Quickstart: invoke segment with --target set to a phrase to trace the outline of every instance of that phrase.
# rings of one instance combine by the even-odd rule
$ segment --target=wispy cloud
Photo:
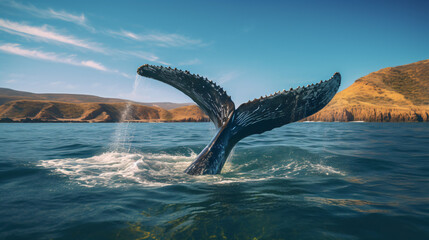
[[[177,64],[180,66],[187,66],[201,64],[201,60],[197,58],[193,59],[190,60],[186,61],[184,61]]]
[[[78,15],[74,15],[70,13],[63,11],[56,11],[52,9],[47,9],[49,10],[43,10],[46,17],[55,18],[65,21],[66,21],[78,24],[83,26],[87,26],[86,23],[86,16],[85,18],[84,14]]]
[[[30,14],[37,17],[43,18],[58,19],[64,21],[69,22],[83,26],[89,28],[93,29],[87,25],[87,20],[84,14],[82,12],[80,15],[69,13],[65,11],[61,10],[60,11],[51,9],[41,9],[34,6],[28,3],[24,4],[14,1],[1,1],[0,4],[2,5],[11,7],[16,9]]]
[[[116,32],[117,36],[118,35],[129,38],[136,40],[140,40],[140,36],[134,33],[123,30],[120,32]],[[115,32],[111,32],[114,33],[115,33]]]
[[[37,50],[31,50],[22,48],[19,44],[15,44],[7,43],[9,44],[0,45],[0,51],[29,58],[38,59],[55,62],[73,65],[86,67],[106,72],[113,72],[123,74],[116,70],[110,70],[100,63],[90,60],[78,60],[71,56],[65,56],[61,55],[51,52],[45,52]]]
[[[79,39],[73,36],[62,35],[46,25],[39,27],[30,26],[28,25],[3,19],[0,19],[0,30],[2,30],[12,34],[29,37],[50,41],[58,42],[75,46],[99,52],[104,52],[104,50],[96,45],[96,44]]]
[[[15,79],[10,79],[5,81],[4,82],[8,84],[16,83],[18,81]]]
[[[109,33],[123,38],[126,38],[142,42],[146,42],[162,47],[200,47],[206,45],[202,40],[198,39],[193,39],[183,35],[177,34],[156,33],[146,34],[139,34],[124,30],[117,32],[113,31],[109,31]]]
[[[86,60],[88,61],[82,61],[79,63],[83,66],[84,66],[96,69],[102,71],[108,71],[106,67],[99,63],[95,62],[91,60]]]
[[[146,60],[152,62],[161,64],[166,65],[170,65],[170,64],[166,62],[161,60],[160,57],[157,56],[151,53],[140,51],[120,51],[119,49],[118,53],[135,57]]]
[[[214,79],[217,79],[217,83],[220,84],[224,84],[234,79],[237,79],[241,74],[240,72],[234,71],[230,71],[232,72],[227,72],[222,74],[216,78]]]

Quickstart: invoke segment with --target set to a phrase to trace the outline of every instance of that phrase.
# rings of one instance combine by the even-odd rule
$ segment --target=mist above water
[[[134,136],[130,133],[130,124],[129,120],[132,115],[132,102],[127,101],[124,108],[121,113],[119,122],[115,125],[115,131],[112,138],[112,142],[109,149],[110,152],[129,152],[131,148],[132,143],[131,143]],[[138,87],[141,80],[141,75],[136,74],[131,94],[131,97],[135,95]]]

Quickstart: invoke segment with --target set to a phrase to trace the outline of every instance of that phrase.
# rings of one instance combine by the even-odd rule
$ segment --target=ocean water
[[[215,130],[211,123],[109,123],[87,124],[48,123],[8,124],[0,124],[0,239],[392,239],[429,239],[429,124],[421,123],[294,123],[260,135],[254,135],[243,140],[237,145],[219,176],[189,176],[182,173],[214,135]]]

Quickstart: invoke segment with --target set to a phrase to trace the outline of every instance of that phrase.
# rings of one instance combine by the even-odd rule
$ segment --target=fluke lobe
[[[199,105],[202,110],[206,113],[219,130],[211,141],[202,151],[194,162],[184,171],[190,175],[219,174],[230,152],[237,142],[250,135],[262,133],[292,122],[298,121],[319,111],[330,102],[338,90],[341,82],[341,75],[337,72],[328,80],[315,84],[279,92],[242,104],[236,109],[234,103],[222,88],[206,78],[184,71],[168,67],[156,66],[146,64],[138,68],[137,73],[142,76],[155,79],[170,85],[183,92]]]

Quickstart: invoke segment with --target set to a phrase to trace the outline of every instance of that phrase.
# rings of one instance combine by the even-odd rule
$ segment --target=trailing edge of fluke
[[[218,129],[218,131],[212,140],[202,151],[194,162],[187,168],[185,172],[192,175],[213,174],[219,174],[230,152],[237,142],[250,135],[262,133],[302,119],[316,113],[329,103],[338,90],[341,82],[341,75],[337,72],[328,80],[298,88],[282,91],[241,104],[237,109],[231,99],[222,88],[212,81],[190,72],[168,67],[156,66],[145,64],[138,68],[137,73],[142,76],[158,80],[174,87],[186,94],[206,113]]]

